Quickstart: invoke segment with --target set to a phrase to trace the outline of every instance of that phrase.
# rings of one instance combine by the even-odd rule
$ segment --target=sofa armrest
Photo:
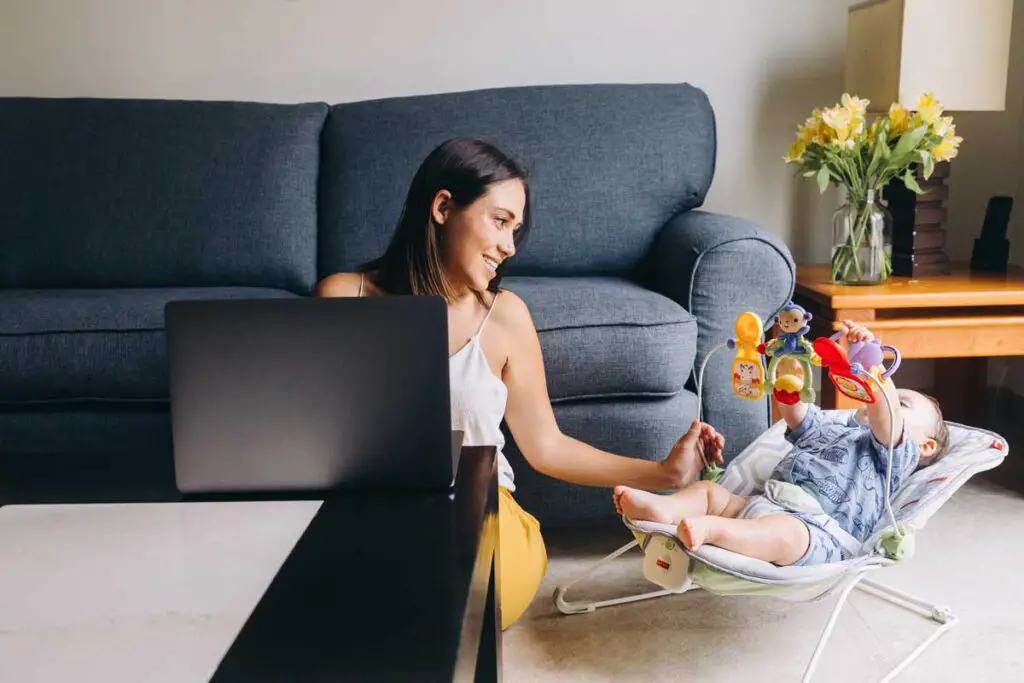
[[[790,251],[783,241],[748,220],[705,211],[689,211],[678,216],[665,225],[657,237],[651,257],[650,288],[673,299],[698,320],[698,345],[691,383],[696,389],[696,374],[713,348],[733,336],[736,316],[745,311],[753,311],[762,317],[768,335],[775,313],[792,298],[795,286],[795,267]],[[771,406],[768,400],[754,402],[734,396],[731,381],[732,352],[724,348],[713,355],[705,370],[702,403],[703,418],[726,437],[726,457],[735,456],[770,425]]]

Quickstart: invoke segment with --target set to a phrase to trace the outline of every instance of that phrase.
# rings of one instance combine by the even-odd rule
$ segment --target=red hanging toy
[[[813,342],[814,351],[821,359],[821,365],[828,370],[829,377],[836,389],[850,398],[865,403],[873,403],[875,398],[868,381],[864,378],[872,368],[884,366],[884,353],[889,350],[894,356],[893,364],[878,377],[879,381],[887,379],[899,367],[901,356],[897,349],[889,345],[882,345],[876,340],[854,343],[848,351],[837,342],[841,335],[837,333],[830,338],[820,337]]]

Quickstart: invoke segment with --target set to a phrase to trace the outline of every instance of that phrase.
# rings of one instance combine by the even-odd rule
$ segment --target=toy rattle
[[[822,366],[828,370],[829,377],[836,389],[851,399],[872,404],[875,400],[874,394],[869,385],[866,375],[870,372],[880,384],[889,378],[899,367],[901,360],[900,352],[892,345],[882,345],[878,340],[852,343],[847,351],[838,342],[842,333],[837,333],[829,338],[817,338],[813,345],[815,352],[820,356]],[[884,358],[886,350],[893,354],[892,364],[885,369]]]
[[[764,394],[764,368],[761,361],[759,349],[762,345],[763,327],[761,319],[754,312],[744,312],[736,319],[735,326],[736,337],[728,341],[728,347],[737,351],[732,366],[732,380],[734,393],[739,397],[751,400],[760,400]]]

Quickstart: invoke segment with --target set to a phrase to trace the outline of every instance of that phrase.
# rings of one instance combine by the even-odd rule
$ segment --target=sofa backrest
[[[321,166],[319,276],[349,269],[382,253],[396,225],[410,183],[418,165],[435,146],[454,136],[475,136],[490,140],[523,165],[530,177],[534,232],[510,264],[509,274],[627,274],[650,247],[655,234],[674,214],[702,205],[714,172],[716,144],[714,114],[704,91],[687,84],[614,84],[515,87],[348,103],[332,106],[323,133]]]
[[[327,104],[280,104],[141,100],[0,98],[0,288],[196,286],[211,285],[265,286],[308,292],[315,283],[319,138],[327,112]]]

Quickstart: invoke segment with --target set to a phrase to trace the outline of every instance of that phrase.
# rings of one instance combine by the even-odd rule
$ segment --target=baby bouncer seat
[[[605,607],[683,593],[699,588],[720,596],[767,596],[793,601],[816,601],[838,594],[833,610],[827,620],[801,680],[810,681],[840,613],[854,587],[937,623],[937,628],[881,680],[891,681],[958,621],[949,608],[902,592],[867,578],[867,574],[911,559],[915,534],[972,475],[998,466],[1009,452],[1007,441],[992,432],[947,421],[950,436],[947,453],[939,462],[913,473],[898,491],[891,491],[888,515],[854,557],[840,562],[807,566],[779,566],[706,544],[695,551],[688,550],[676,536],[676,526],[622,518],[633,539],[555,589],[553,597],[558,610],[566,615],[583,614]],[[792,447],[785,438],[786,423],[780,420],[742,451],[723,471],[705,470],[705,478],[715,479],[733,494],[748,496],[762,492],[767,478]],[[643,553],[643,574],[660,589],[603,601],[569,600],[566,593],[584,578],[635,547]],[[838,417],[849,417],[854,411],[825,411]],[[723,346],[737,347],[734,339]],[[771,377],[764,386],[772,387]]]

